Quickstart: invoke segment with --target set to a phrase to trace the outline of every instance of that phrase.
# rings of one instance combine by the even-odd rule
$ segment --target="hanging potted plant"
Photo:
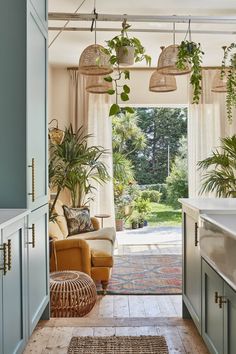
[[[136,62],[142,62],[144,59],[149,66],[151,63],[151,57],[145,53],[145,49],[138,38],[134,37],[129,37],[127,31],[130,25],[126,23],[126,20],[123,20],[121,34],[116,36],[110,40],[106,41],[108,47],[104,49],[105,53],[110,56],[110,62],[117,71],[116,77],[108,76],[103,80],[110,82],[114,82],[114,89],[108,90],[107,93],[111,95],[115,95],[115,103],[111,106],[109,116],[116,115],[122,111],[118,103],[119,98],[124,102],[128,101],[129,99],[130,88],[127,84],[119,85],[119,82],[121,79],[128,80],[130,79],[130,73],[128,69],[121,70],[120,66],[127,66],[132,65]],[[134,113],[134,110],[130,107],[123,108],[130,113]]]
[[[183,70],[190,65],[191,69],[190,83],[193,88],[193,96],[192,103],[199,103],[200,98],[201,94],[202,88],[201,82],[202,78],[201,66],[202,62],[202,57],[204,53],[201,49],[200,43],[193,42],[190,37],[190,40],[186,40],[182,41],[178,48],[178,57],[176,65],[178,69]]]
[[[224,51],[224,56],[222,62],[221,76],[223,79],[226,75],[226,101],[227,117],[230,123],[231,121],[232,123],[232,113],[233,107],[236,107],[236,53],[231,53],[232,50],[236,48],[236,43],[231,43],[231,45],[227,47],[223,47]],[[226,70],[226,65],[229,61],[227,69]],[[229,59],[229,57],[230,53],[231,55]]]

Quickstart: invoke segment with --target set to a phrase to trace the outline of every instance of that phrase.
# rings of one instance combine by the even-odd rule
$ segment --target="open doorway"
[[[181,270],[182,239],[181,232],[181,212],[178,198],[188,197],[187,160],[187,107],[166,107],[148,106],[146,107],[135,107],[135,114],[125,113],[113,118],[113,155],[115,207],[116,211],[118,247],[115,252],[115,266],[113,270],[113,275],[108,290],[112,294],[180,294],[182,285]]]

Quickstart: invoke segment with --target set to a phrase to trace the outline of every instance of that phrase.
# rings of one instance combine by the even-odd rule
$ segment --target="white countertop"
[[[30,210],[24,209],[0,209],[0,228],[3,228],[16,221],[24,217],[30,213]]]
[[[201,213],[212,213],[216,212],[225,213],[236,213],[236,198],[183,198],[179,199],[180,203],[196,210],[200,212]]]

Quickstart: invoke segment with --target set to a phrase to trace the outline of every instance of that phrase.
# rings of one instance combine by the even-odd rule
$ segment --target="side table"
[[[108,218],[112,215],[106,214],[96,214],[95,217],[97,218],[101,218],[101,226],[103,229],[103,220],[104,218]]]
[[[84,273],[79,271],[58,271],[50,274],[50,297],[51,313],[51,317],[82,317],[91,311],[94,306],[96,302],[97,296],[96,287],[91,277]]]

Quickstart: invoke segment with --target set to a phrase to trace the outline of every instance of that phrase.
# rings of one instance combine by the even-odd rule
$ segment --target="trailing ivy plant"
[[[222,79],[225,75],[227,79],[226,84],[227,91],[226,94],[226,103],[227,117],[230,123],[231,121],[232,123],[232,113],[233,107],[236,107],[236,53],[232,53],[231,52],[232,50],[236,48],[236,43],[231,43],[231,45],[227,47],[223,47],[224,51],[224,54],[222,62],[221,75]],[[228,61],[228,58],[229,60],[229,64],[226,71],[226,65]],[[230,53],[231,53],[231,54],[230,59],[229,57]]]
[[[111,95],[115,95],[115,102],[110,108],[109,116],[117,115],[121,112],[121,108],[119,105],[119,99],[124,102],[129,101],[130,88],[127,84],[121,85],[119,83],[121,79],[128,80],[130,79],[130,71],[126,69],[122,70],[119,63],[117,52],[121,47],[134,47],[134,61],[137,62],[146,61],[146,64],[151,65],[151,57],[145,53],[145,49],[138,38],[134,37],[130,38],[128,35],[127,30],[131,26],[124,21],[123,20],[121,33],[110,40],[106,41],[107,46],[103,51],[110,56],[110,62],[116,70],[117,72],[116,76],[108,76],[103,79],[108,82],[113,82],[114,88],[107,91],[107,93]],[[134,113],[133,108],[128,106],[123,108],[129,113]]]
[[[179,46],[178,57],[176,65],[179,70],[184,70],[189,64],[191,67],[191,73],[190,82],[193,88],[193,103],[199,103],[200,98],[202,89],[201,82],[202,78],[201,67],[202,61],[202,57],[204,53],[201,49],[200,43],[196,43],[192,41],[184,40]]]

